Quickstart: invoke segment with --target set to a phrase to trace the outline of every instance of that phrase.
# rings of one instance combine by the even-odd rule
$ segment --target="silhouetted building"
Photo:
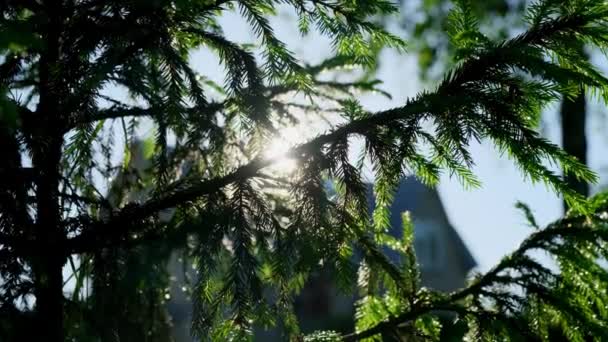
[[[390,233],[397,238],[402,236],[401,214],[406,211],[410,212],[414,225],[414,246],[420,267],[422,285],[436,290],[448,292],[464,287],[468,273],[476,266],[476,262],[448,219],[437,191],[424,185],[413,177],[405,177],[399,186],[390,209],[391,215],[390,221],[391,225]],[[355,297],[345,297],[331,283],[331,277],[325,273],[320,273],[309,282],[296,301],[296,308],[303,330],[308,332],[321,329],[343,330],[348,331],[352,330]],[[386,253],[394,262],[398,262],[398,256],[396,252],[386,249]],[[370,210],[374,207],[374,198],[370,184],[369,198]]]
[[[401,183],[395,195],[394,201],[391,207],[391,217],[392,235],[401,236],[401,213],[409,211],[413,220],[415,233],[414,245],[418,261],[421,268],[421,276],[423,285],[441,291],[451,291],[463,287],[468,273],[476,266],[476,262],[454,228],[449,221],[437,191],[424,185],[413,177],[407,177]]]

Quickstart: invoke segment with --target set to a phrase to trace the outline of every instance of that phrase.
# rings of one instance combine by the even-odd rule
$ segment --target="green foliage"
[[[541,1],[529,8],[526,31],[507,41],[483,35],[473,7],[463,1],[449,15],[449,38],[455,50],[455,65],[434,88],[422,92],[399,107],[372,114],[357,102],[359,92],[383,92],[370,76],[382,47],[405,51],[404,40],[382,29],[372,19],[397,11],[388,1],[285,1],[119,0],[115,1],[61,1],[52,6],[33,1],[8,1],[2,9],[2,38],[14,31],[26,32],[7,42],[0,41],[2,90],[0,140],[7,153],[1,165],[0,248],[0,315],[16,322],[0,325],[0,339],[15,339],[15,327],[26,326],[33,315],[50,340],[167,340],[169,326],[165,306],[171,281],[165,266],[178,250],[186,267],[196,269],[197,277],[183,286],[194,303],[193,334],[201,340],[252,340],[254,328],[279,328],[286,339],[319,341],[398,338],[439,340],[442,327],[435,312],[448,311],[467,323],[470,339],[509,340],[520,338],[549,339],[556,331],[572,341],[605,334],[607,294],[599,285],[608,277],[597,261],[607,258],[606,197],[598,197],[589,202],[577,195],[551,166],[585,181],[595,181],[595,174],[534,131],[541,109],[578,87],[608,100],[608,79],[581,55],[580,45],[608,48],[608,5],[595,1]],[[508,155],[531,181],[542,182],[566,198],[573,208],[568,217],[540,230],[527,206],[519,205],[535,230],[513,254],[457,292],[443,295],[422,287],[413,245],[414,228],[410,217],[404,213],[401,239],[389,235],[389,210],[398,183],[410,173],[433,186],[444,171],[456,177],[467,187],[481,186],[473,172],[469,141],[488,138]],[[355,333],[323,332],[302,337],[293,302],[311,276],[321,268],[330,269],[342,291],[358,290]],[[275,34],[272,19],[281,4],[295,12],[301,34],[315,30],[331,39],[334,55],[316,65],[303,64]],[[277,158],[267,155],[268,144],[285,125],[311,118],[332,119],[332,129],[286,151],[299,165],[293,173],[283,177],[270,169]],[[228,10],[242,17],[257,40],[251,44],[238,44],[224,35],[219,18]],[[196,70],[189,54],[198,48],[215,54],[226,72],[224,85],[215,84],[205,70]],[[548,269],[529,254],[540,249],[556,258],[558,269]],[[62,265],[70,263],[74,285],[68,299],[63,293]],[[369,190],[362,172],[367,164],[374,174],[374,209],[368,201]],[[364,141],[358,163],[351,162],[353,136]],[[350,81],[327,81],[327,72],[339,77]],[[391,249],[401,257],[393,261],[384,252]],[[354,66],[363,70],[361,78],[347,70]],[[141,138],[141,126],[152,132]],[[27,299],[36,296],[34,308]]]
[[[484,33],[490,34],[493,39],[504,39],[512,35],[521,29],[526,11],[526,5],[533,7],[536,3],[522,0],[508,1],[502,0],[472,1],[424,0],[414,5],[405,1],[398,1],[405,10],[401,14],[401,23],[412,39],[413,51],[417,52],[420,75],[428,82],[435,81],[454,63],[454,58],[464,53],[452,44],[454,36],[445,34],[453,25],[466,25],[475,24],[479,25]],[[466,20],[461,22],[454,22],[454,13],[465,10],[467,16]],[[474,30],[465,35],[466,39],[473,40],[480,37]]]

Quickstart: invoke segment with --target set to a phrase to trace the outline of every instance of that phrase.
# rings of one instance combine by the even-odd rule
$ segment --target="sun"
[[[292,148],[308,141],[329,128],[330,119],[324,116],[320,118],[319,116],[307,117],[305,113],[294,113],[297,122],[287,122],[283,121],[282,124],[277,124],[277,129],[278,133],[268,141],[263,148],[262,155],[266,158],[273,159],[274,162],[267,168],[272,172],[284,176],[292,174],[300,167],[298,159],[288,157],[287,154]]]
[[[278,173],[285,174],[289,174],[295,171],[298,165],[297,161],[295,159],[287,157],[286,154],[289,150],[291,148],[300,141],[302,137],[297,128],[293,127],[287,127],[281,130],[280,135],[270,140],[269,144],[265,147],[264,156],[267,158],[275,159],[275,162],[268,168]]]

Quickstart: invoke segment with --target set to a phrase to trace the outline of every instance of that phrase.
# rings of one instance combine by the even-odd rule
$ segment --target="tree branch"
[[[98,95],[105,100],[115,104],[108,108],[98,110],[96,114],[85,116],[80,116],[73,119],[68,126],[68,131],[82,124],[86,124],[107,119],[114,119],[130,117],[153,117],[154,113],[151,108],[144,108],[126,105],[108,97]],[[236,100],[232,98],[227,98],[221,101],[211,102],[204,107],[194,107],[186,109],[189,114],[195,114],[199,115],[203,114],[208,115],[218,112]],[[373,87],[373,82],[341,82],[314,80],[314,84],[320,87],[325,87],[342,92],[346,92],[350,87]],[[295,90],[291,87],[280,85],[265,87],[264,91],[268,97],[272,98]],[[325,65],[325,61],[305,68],[312,76],[316,76],[324,70]],[[328,96],[318,92],[314,95],[323,96]],[[230,1],[218,1],[223,4]],[[380,91],[384,95],[388,95],[386,92]],[[244,92],[249,94],[249,91]]]
[[[399,324],[405,323],[432,311],[441,310],[458,312],[461,308],[455,303],[472,295],[488,295],[483,289],[494,284],[500,280],[504,280],[504,277],[498,274],[510,268],[517,266],[517,260],[531,250],[542,247],[542,242],[546,242],[558,237],[562,238],[570,236],[578,236],[590,230],[585,228],[576,228],[575,225],[585,224],[591,217],[582,215],[582,216],[565,218],[557,221],[551,224],[545,229],[535,232],[525,239],[515,251],[503,258],[500,262],[470,285],[434,302],[429,302],[420,304],[401,314],[388,319],[368,329],[342,336],[342,341],[356,341],[376,335]],[[522,287],[526,284],[520,284]]]
[[[464,62],[445,79],[434,93],[423,93],[403,106],[379,112],[361,119],[354,120],[337,128],[329,133],[320,135],[308,142],[295,147],[287,152],[286,156],[297,159],[319,152],[326,144],[353,135],[366,133],[382,126],[387,126],[397,121],[416,116],[419,120],[425,115],[432,113],[437,115],[445,112],[446,104],[462,102],[461,91],[466,84],[485,78],[485,73],[495,67],[510,63],[502,57],[504,50],[511,51],[523,46],[547,44],[548,37],[566,28],[577,27],[585,23],[573,16],[566,16],[539,25],[519,36]],[[249,163],[238,168],[227,175],[201,181],[176,191],[158,192],[165,195],[150,199],[142,204],[129,204],[115,214],[105,223],[99,224],[97,229],[93,229],[69,240],[68,244],[73,252],[86,251],[90,248],[95,248],[95,241],[104,241],[105,238],[128,235],[130,223],[145,219],[163,210],[175,207],[220,190],[231,183],[255,177],[260,170],[276,162],[278,158],[266,158],[259,155]]]

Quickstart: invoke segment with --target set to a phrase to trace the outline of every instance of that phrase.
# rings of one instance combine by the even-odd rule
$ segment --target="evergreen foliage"
[[[418,54],[418,64],[421,78],[429,82],[435,81],[443,74],[453,61],[453,57],[455,53],[455,47],[451,44],[449,35],[444,34],[449,25],[450,15],[456,1],[442,0],[428,0],[416,3],[405,1],[398,1],[403,8],[401,24],[410,36],[412,49]],[[505,39],[521,31],[523,23],[523,15],[526,11],[527,0],[489,0],[487,1],[470,1],[467,5],[468,9],[476,18],[482,31],[495,39]]]
[[[608,100],[608,79],[581,55],[580,45],[608,48],[608,4],[591,0],[542,0],[527,8],[528,30],[510,40],[496,40],[482,34],[467,1],[459,1],[449,17],[449,37],[457,52],[456,65],[435,88],[422,92],[399,107],[373,113],[365,110],[357,101],[358,92],[381,91],[367,75],[347,81],[328,81],[321,74],[356,65],[364,70],[375,66],[378,49],[386,47],[404,51],[407,44],[371,21],[396,10],[389,1],[356,0],[264,1],[236,0],[79,0],[63,1],[5,0],[1,3],[1,102],[0,138],[2,143],[0,229],[0,339],[28,339],[26,326],[34,321],[48,341],[167,340],[169,328],[163,307],[167,298],[166,264],[172,252],[180,250],[184,265],[196,267],[198,276],[188,289],[195,309],[191,331],[201,340],[251,340],[254,327],[280,327],[289,339],[311,341],[379,340],[392,337],[438,340],[442,329],[436,311],[449,311],[468,324],[467,337],[473,340],[548,340],[557,332],[569,340],[606,339],[608,293],[603,285],[608,275],[599,262],[608,256],[608,197],[600,195],[589,202],[573,191],[551,165],[580,180],[595,181],[595,174],[534,131],[541,109],[580,88]],[[493,141],[499,152],[508,155],[531,182],[542,182],[566,198],[572,209],[566,217],[544,228],[538,228],[529,209],[520,204],[534,230],[519,248],[486,273],[475,276],[465,288],[446,295],[421,287],[413,245],[413,225],[405,214],[402,240],[388,235],[388,211],[396,186],[410,173],[432,186],[446,170],[470,187],[481,186],[471,169],[474,162],[467,146],[472,139]],[[320,264],[335,269],[336,281],[344,290],[358,290],[355,333],[320,332],[303,337],[293,310],[293,299]],[[278,160],[265,154],[268,144],[288,122],[337,114],[341,120],[332,129],[290,149],[286,155],[298,161],[298,169],[287,177],[277,177],[268,168]],[[313,29],[331,38],[334,56],[316,65],[303,64],[276,35],[269,19],[281,5],[294,11],[303,36]],[[252,45],[234,43],[224,35],[219,17],[230,10],[245,18],[258,40]],[[204,48],[216,54],[225,69],[225,84],[216,84],[193,68],[190,51]],[[364,161],[370,164],[375,176],[376,207],[370,215],[362,172]],[[137,126],[149,123],[155,132],[138,153],[134,150]],[[360,164],[349,160],[353,136],[364,140]],[[557,267],[547,268],[529,253],[541,250],[555,257]],[[70,268],[75,289],[65,294],[62,266]],[[401,254],[401,262],[394,263],[382,253],[385,246]],[[111,154],[122,147],[124,157],[117,165]],[[130,95],[129,101],[116,97],[111,86]],[[354,250],[362,251],[362,262],[354,265]],[[335,194],[327,190],[327,181],[336,183]],[[99,187],[109,178],[107,192]]]

